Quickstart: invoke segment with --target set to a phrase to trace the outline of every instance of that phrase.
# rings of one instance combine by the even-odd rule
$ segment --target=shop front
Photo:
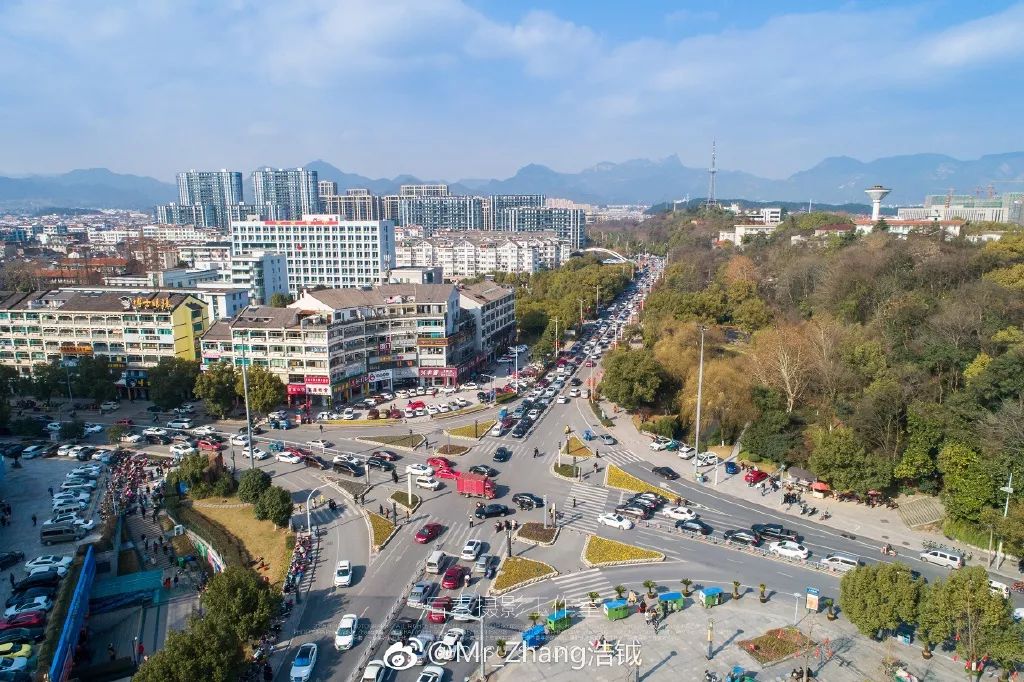
[[[427,368],[421,367],[419,370],[419,377],[422,386],[455,386],[459,373],[458,367],[447,367]]]
[[[389,392],[393,390],[393,370],[388,369],[369,372],[367,376],[367,388],[368,392],[373,393]]]

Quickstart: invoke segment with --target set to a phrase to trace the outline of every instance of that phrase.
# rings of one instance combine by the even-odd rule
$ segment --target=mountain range
[[[1024,191],[1024,151],[983,156],[969,161],[938,154],[917,154],[887,157],[865,162],[848,157],[832,157],[784,179],[768,179],[741,171],[718,169],[716,176],[717,197],[740,197],[753,201],[788,201],[836,204],[867,202],[863,190],[877,183],[893,188],[885,203],[892,205],[922,204],[926,194],[944,194],[951,188],[958,194],[970,194],[990,188],[997,192]],[[506,179],[464,179],[448,183],[452,194],[502,194],[539,193],[593,204],[656,203],[677,199],[704,197],[708,192],[708,170],[686,166],[674,155],[658,160],[637,159],[618,163],[601,163],[575,173],[560,172],[539,164],[528,164]],[[150,209],[156,204],[176,200],[176,185],[148,177],[115,173],[105,168],[74,170],[57,176],[0,177],[0,209],[13,210],[38,209],[45,206]],[[358,187],[380,194],[397,193],[400,184],[424,182],[410,175],[375,179],[341,170],[327,162],[318,159],[303,166],[318,171],[319,180],[336,180],[340,190]]]

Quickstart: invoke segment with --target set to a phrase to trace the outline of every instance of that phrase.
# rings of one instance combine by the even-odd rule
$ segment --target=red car
[[[434,476],[439,479],[457,479],[462,473],[449,467],[440,467],[435,470]]]
[[[434,598],[431,603],[427,618],[430,623],[445,623],[451,610],[453,601],[451,597],[445,596]]]
[[[398,460],[398,455],[390,451],[384,450],[372,451],[372,456],[377,457],[386,461],[392,462]]]
[[[197,445],[200,450],[212,451],[217,452],[224,448],[223,444],[213,441],[204,439],[198,441]]]
[[[134,425],[134,421],[129,418],[123,418],[116,421],[115,425],[130,426]]]
[[[752,469],[745,474],[744,481],[752,485],[758,484],[769,477],[767,473],[756,469]]]
[[[432,523],[428,523],[415,534],[414,538],[417,543],[423,544],[431,541],[437,538],[443,529],[442,524]]]
[[[311,456],[312,454],[311,452],[295,447],[286,447],[285,452],[292,454],[296,456],[305,458]]]
[[[17,628],[26,628],[45,627],[47,615],[45,611],[29,611],[5,618],[0,619],[0,631]]]
[[[454,468],[454,462],[444,457],[432,457],[427,459],[427,465],[435,469],[442,468]]]
[[[593,360],[588,360],[585,362],[585,366],[589,368],[595,366],[595,364]]]
[[[455,565],[445,571],[441,584],[444,589],[458,589],[463,586],[464,576],[467,575],[468,569],[460,565]]]

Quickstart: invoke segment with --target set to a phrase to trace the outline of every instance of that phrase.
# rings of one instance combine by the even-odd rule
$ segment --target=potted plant
[[[590,598],[590,603],[592,607],[596,607],[598,598],[600,597],[599,593],[595,591],[592,591],[588,593],[589,600]]]
[[[766,594],[766,584],[762,583],[759,586],[759,600],[762,604],[767,602],[768,598]]]
[[[620,584],[613,587],[613,589],[616,594],[617,599],[621,599],[626,591],[626,587]]]
[[[684,588],[684,596],[689,597],[691,594],[690,588],[693,582],[690,578],[685,578],[680,581]]]
[[[652,580],[645,580],[642,584],[643,587],[646,588],[648,597],[654,597],[657,584]]]
[[[834,621],[837,617],[834,607],[834,600],[831,598],[827,598],[823,601],[826,607],[826,616],[829,621]]]
[[[933,656],[932,649],[932,644],[927,638],[923,638],[922,658],[926,660],[930,660]]]
[[[528,617],[531,622],[533,626],[536,626],[538,621],[541,619],[541,615],[537,612],[531,612]]]
[[[739,589],[741,585],[740,581],[734,579],[732,582],[733,589],[732,598],[738,600],[740,597]]]
[[[507,642],[503,639],[496,639],[497,652],[498,656],[504,658],[506,655],[506,648]]]

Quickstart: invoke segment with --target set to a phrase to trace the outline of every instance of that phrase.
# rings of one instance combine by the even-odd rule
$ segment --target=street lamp
[[[701,409],[702,399],[703,370],[704,354],[704,339],[706,328],[703,324],[699,324],[698,329],[700,333],[700,347],[696,413],[695,436],[694,475],[696,481],[698,479],[700,452],[699,442],[700,436]]]
[[[1008,509],[1010,498],[1014,491],[1012,484],[1013,473],[1011,469],[1007,485],[998,489],[1002,492],[1006,493],[1006,498],[1004,508],[1004,520],[1008,517]],[[1003,548],[1003,539],[1001,536],[996,555],[998,557],[1002,556]],[[1001,564],[1002,559],[1000,559]]]
[[[251,415],[250,410],[247,371],[248,360],[247,355],[248,346],[252,342],[247,329],[246,343],[242,345],[242,370],[244,401],[245,405],[248,446],[250,449],[250,468],[255,469],[255,457],[252,453],[255,446],[253,440]]]

